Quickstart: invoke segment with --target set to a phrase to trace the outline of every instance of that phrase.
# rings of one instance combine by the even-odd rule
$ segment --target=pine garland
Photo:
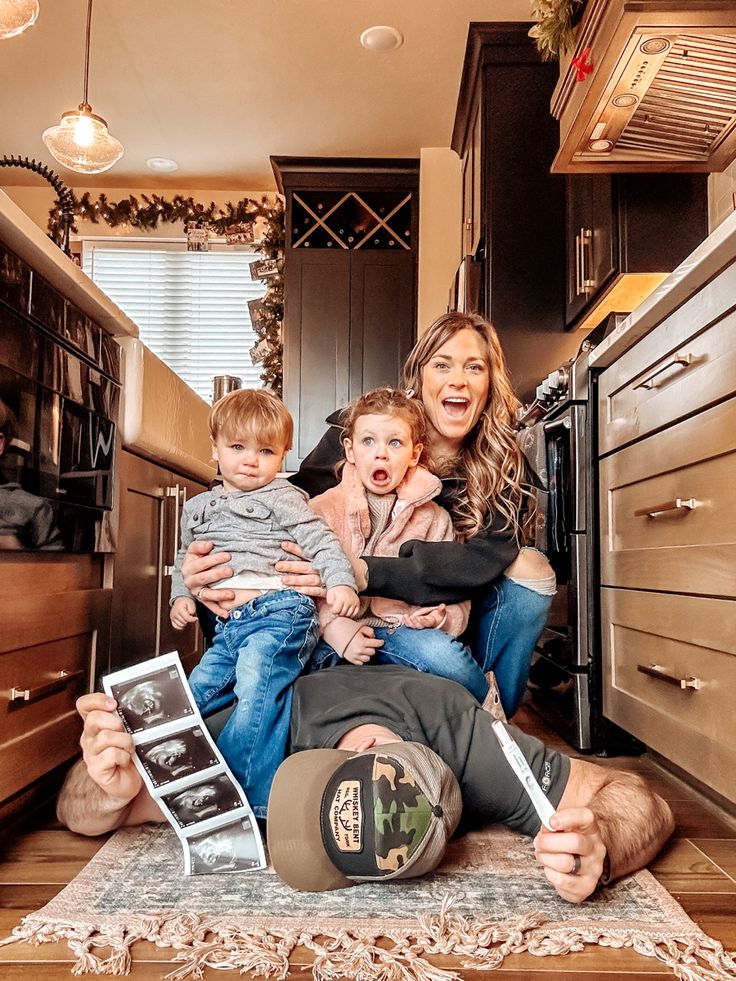
[[[585,0],[532,0],[532,14],[538,23],[528,31],[544,61],[558,58],[561,51],[571,45],[574,39],[574,25],[584,5]]]
[[[103,193],[94,202],[87,191],[79,199],[72,193],[75,217],[97,224],[101,221],[114,228],[123,225],[143,231],[152,231],[162,222],[196,223],[205,226],[213,235],[224,236],[235,231],[252,231],[256,221],[262,226],[258,249],[266,258],[276,260],[277,273],[269,276],[267,292],[260,302],[262,315],[252,324],[259,341],[250,351],[252,363],[264,366],[260,377],[265,385],[281,397],[283,384],[283,350],[281,336],[284,303],[283,260],[285,235],[283,202],[279,199],[271,203],[265,196],[259,201],[245,199],[219,207],[213,202],[205,205],[176,194],[171,201],[158,194],[131,196],[116,202],[109,201]],[[62,236],[61,210],[57,201],[49,213],[48,231],[50,238],[58,244]],[[79,232],[75,223],[71,231]]]
[[[267,279],[268,289],[261,301],[263,316],[259,322],[252,324],[259,340],[250,353],[253,363],[263,365],[261,379],[263,383],[281,397],[283,393],[283,360],[282,327],[284,308],[284,281],[283,276],[285,235],[284,206],[280,198],[270,207],[261,239],[260,250],[266,258],[276,260],[278,271]]]

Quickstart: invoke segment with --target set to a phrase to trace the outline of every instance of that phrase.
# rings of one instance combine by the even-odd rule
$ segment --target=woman
[[[492,326],[479,315],[451,313],[439,318],[417,341],[405,364],[404,386],[424,403],[429,425],[429,467],[442,478],[443,490],[437,501],[450,511],[458,540],[454,542],[406,542],[398,558],[364,557],[365,594],[396,598],[421,606],[472,599],[471,624],[467,638],[483,671],[494,671],[506,715],[512,716],[524,695],[533,648],[544,626],[554,590],[554,574],[545,557],[532,549],[522,548],[524,516],[529,512],[530,495],[525,483],[524,459],[515,441],[514,412],[518,404],[511,387],[497,334]],[[338,412],[330,418],[331,428],[291,480],[313,496],[336,484],[333,465],[342,458]],[[204,555],[201,545],[184,559],[183,575],[188,589],[218,615],[227,614],[227,604],[214,605],[206,585],[227,576],[223,555]],[[319,578],[306,560],[277,563],[285,585],[293,586],[310,595],[324,595]],[[298,548],[289,542],[285,549],[298,557]]]

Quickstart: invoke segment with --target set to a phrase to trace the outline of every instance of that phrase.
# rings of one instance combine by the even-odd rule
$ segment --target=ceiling
[[[71,187],[152,187],[266,190],[275,188],[269,155],[348,156],[418,156],[420,148],[449,146],[469,22],[530,19],[530,0],[96,0],[93,8],[89,100],[125,148],[125,155],[108,173],[84,178],[55,163],[42,143],[41,133],[82,100],[86,0],[40,0],[41,12],[36,24],[18,37],[0,42],[0,154],[32,156],[53,166]],[[400,50],[387,54],[365,51],[358,42],[362,30],[379,23],[395,26],[406,39]],[[176,174],[155,177],[144,165],[147,157],[171,157],[180,164]],[[34,185],[38,180],[23,170],[0,171],[0,184]]]

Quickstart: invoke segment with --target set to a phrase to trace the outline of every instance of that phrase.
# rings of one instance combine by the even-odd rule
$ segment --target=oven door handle
[[[571,430],[572,426],[571,418],[568,416],[551,422],[545,423],[543,427],[545,433],[547,433],[560,428]]]

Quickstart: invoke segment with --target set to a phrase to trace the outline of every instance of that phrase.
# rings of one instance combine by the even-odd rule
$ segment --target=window
[[[251,278],[249,266],[259,255],[222,246],[206,252],[187,252],[184,243],[85,240],[83,247],[83,269],[93,280],[139,327],[141,340],[207,402],[212,399],[212,377],[226,373],[241,377],[244,387],[261,388],[261,366],[251,364],[250,351],[257,341],[250,319],[247,301],[265,295],[265,283]]]

